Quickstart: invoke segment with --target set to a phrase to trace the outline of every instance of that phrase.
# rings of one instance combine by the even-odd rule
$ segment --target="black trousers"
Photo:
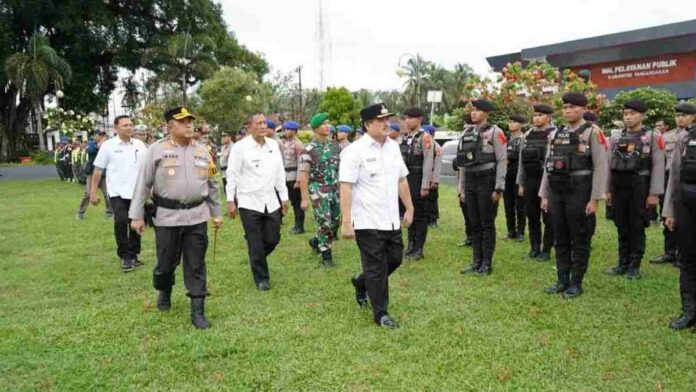
[[[414,208],[414,216],[412,224],[408,229],[408,241],[409,243],[413,242],[416,249],[423,249],[425,243],[427,238],[428,224],[428,216],[429,210],[427,197],[421,197],[420,193],[422,178],[422,174],[409,174],[407,178]]]
[[[528,220],[530,245],[532,250],[540,250],[546,252],[550,252],[554,244],[553,226],[548,213],[540,209],[541,199],[538,194],[541,181],[541,177],[537,178],[533,177],[526,177],[524,184],[524,199],[526,212]],[[543,238],[542,244],[542,230],[541,226],[542,220],[544,225]]]
[[[130,220],[128,217],[128,213],[131,202],[131,199],[124,199],[120,197],[111,197],[110,199],[114,217],[114,230],[117,246],[117,253],[120,259],[134,260],[141,251],[141,236],[136,232],[130,228]]]
[[[478,172],[465,172],[465,201],[468,211],[471,225],[473,254],[474,263],[486,266],[491,266],[495,247],[495,219],[497,207],[497,203],[493,203],[492,196],[495,189],[495,169]]]
[[[459,204],[464,220],[464,224],[465,234],[467,239],[472,239],[471,224],[468,211],[468,209],[466,203],[461,201],[461,198],[459,198]]]
[[[548,207],[555,237],[556,266],[559,283],[567,284],[572,283],[580,286],[587,270],[590,253],[591,228],[590,220],[585,211],[591,196],[592,186],[592,176],[573,177],[575,184],[572,190],[559,192],[552,189],[549,192]]]
[[[427,202],[428,214],[427,220],[428,224],[433,223],[437,223],[439,216],[439,187],[434,189],[430,189],[427,197],[426,198]]]
[[[678,236],[676,232],[670,230],[665,227],[663,228],[664,244],[664,254],[667,255],[676,256],[678,247]],[[660,216],[662,216],[662,212],[664,204],[664,194],[659,196],[660,201],[659,206]],[[665,171],[665,190],[669,181],[669,171]]]
[[[207,286],[205,255],[208,247],[207,222],[189,226],[166,227],[155,226],[155,236],[157,255],[157,263],[153,272],[153,285],[156,290],[170,290],[175,283],[175,270],[183,258],[184,284],[187,290],[187,296],[192,298],[199,297],[204,297],[208,295]]]
[[[295,219],[295,228],[304,228],[305,215],[305,211],[301,209],[300,205],[301,203],[301,192],[299,188],[294,187],[296,181],[287,181],[286,184],[288,190],[289,200],[293,208]]]
[[[508,234],[517,235],[524,235],[525,227],[526,216],[525,211],[524,198],[518,195],[518,185],[516,184],[517,170],[507,172],[505,180],[505,187],[503,195],[506,220]]]
[[[613,219],[618,231],[618,243],[619,263],[625,267],[639,268],[645,251],[645,228],[650,222],[652,211],[646,208],[646,201],[649,189],[649,176],[632,176],[626,181],[629,186],[618,187],[614,183],[612,195]],[[613,178],[618,177],[615,172]]]
[[[266,211],[262,213],[249,209],[239,208],[240,216],[245,233],[245,238],[247,242],[250,266],[255,283],[266,282],[270,280],[267,258],[272,252],[280,241],[280,229],[281,213],[280,209],[270,213]]]
[[[680,290],[682,295],[687,294],[692,296],[696,296],[696,242],[693,235],[696,231],[696,208],[690,208],[684,205],[680,202],[676,202],[674,206],[675,208],[675,216],[677,220],[677,232],[679,243],[679,250],[681,254],[680,281]]]
[[[403,242],[400,230],[389,231],[375,230],[355,230],[355,237],[361,256],[362,272],[357,279],[359,284],[366,288],[369,300],[373,309],[373,317],[376,322],[384,315],[388,314],[389,292],[388,278],[402,263]]]

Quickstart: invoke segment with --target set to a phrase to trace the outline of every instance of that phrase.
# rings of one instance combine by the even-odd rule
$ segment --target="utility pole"
[[[298,120],[299,120],[301,124],[300,123],[301,127],[304,123],[303,118],[302,118],[304,113],[303,110],[303,100],[302,79],[302,69],[303,67],[301,65],[296,68],[296,70],[298,73],[299,96],[299,113]]]

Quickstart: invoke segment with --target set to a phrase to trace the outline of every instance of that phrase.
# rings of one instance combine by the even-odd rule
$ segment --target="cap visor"
[[[389,113],[385,114],[381,114],[375,117],[379,119],[384,118],[390,117],[396,115],[393,113]]]
[[[186,118],[196,119],[194,115],[190,113],[185,113],[187,114],[181,114],[175,115],[174,114],[173,119],[178,120],[182,120]]]

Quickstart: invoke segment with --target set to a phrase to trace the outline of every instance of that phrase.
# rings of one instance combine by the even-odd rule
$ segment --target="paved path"
[[[38,179],[57,178],[57,172],[54,165],[27,165],[25,166],[18,166],[0,167],[0,181],[23,179]]]

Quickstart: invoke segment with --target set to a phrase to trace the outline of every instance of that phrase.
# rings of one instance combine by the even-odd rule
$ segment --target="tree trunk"
[[[37,132],[39,139],[39,147],[41,151],[45,151],[46,149],[44,138],[43,126],[42,121],[42,107],[41,103],[39,103],[35,111],[36,115],[36,120]]]
[[[17,92],[12,86],[6,91],[0,91],[0,162],[6,162],[17,158],[18,142],[25,131],[29,115],[31,111],[31,106],[29,101],[23,98],[17,103]]]

